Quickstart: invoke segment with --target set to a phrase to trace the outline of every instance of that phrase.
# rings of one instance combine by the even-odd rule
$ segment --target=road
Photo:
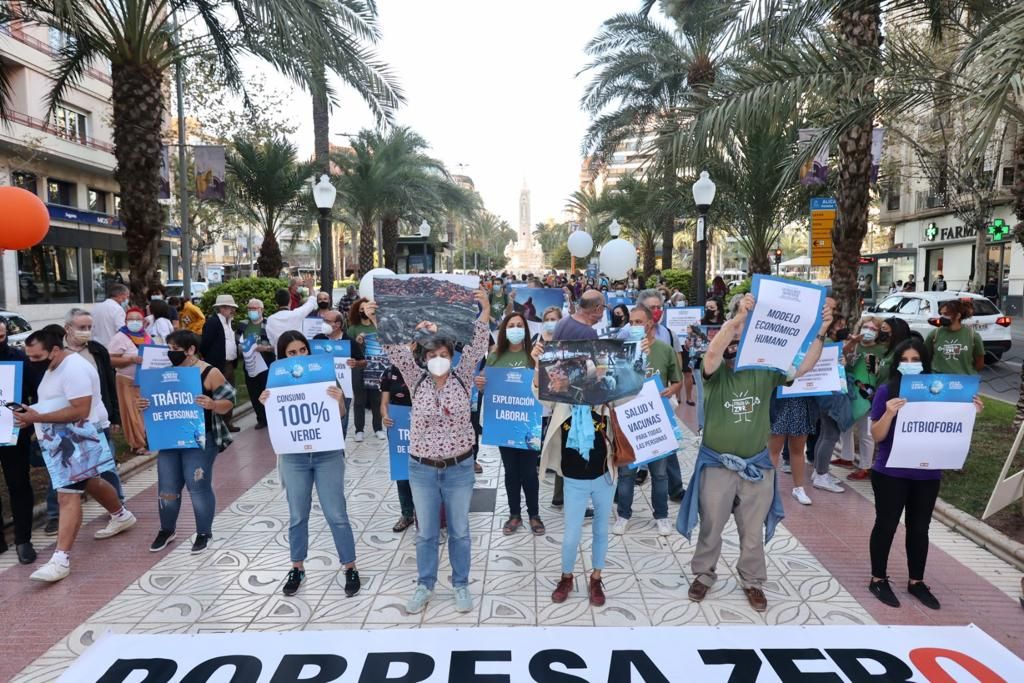
[[[980,374],[982,379],[982,386],[981,390],[984,395],[990,396],[1014,403],[1018,400],[1021,378],[1021,369],[1024,362],[1024,322],[1015,317],[1011,330],[1013,343],[1009,351],[1005,354],[1000,362],[986,367]]]

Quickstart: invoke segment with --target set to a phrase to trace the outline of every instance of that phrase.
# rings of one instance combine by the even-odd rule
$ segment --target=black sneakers
[[[158,552],[167,546],[169,542],[170,542],[176,538],[175,532],[161,529],[149,548],[150,552]]]
[[[213,537],[210,535],[197,533],[191,549],[191,554],[197,554],[207,550],[209,541]]]
[[[297,568],[292,568],[287,575],[285,583],[282,589],[283,594],[287,596],[291,596],[295,594],[304,580],[305,576],[305,571]]]
[[[929,587],[924,582],[908,582],[908,592],[919,600],[922,604],[931,609],[936,610],[940,609],[940,603],[931,592]]]
[[[361,587],[361,583],[358,571],[354,568],[345,569],[345,580],[344,591],[347,597],[353,597],[358,593]]]
[[[887,577],[878,581],[872,581],[869,585],[870,592],[877,597],[880,601],[889,606],[896,608],[900,607],[900,602],[893,592],[891,586]]]
[[[55,517],[53,518],[48,518],[44,527],[44,535],[49,536],[53,536],[57,535],[59,528],[59,518]]]

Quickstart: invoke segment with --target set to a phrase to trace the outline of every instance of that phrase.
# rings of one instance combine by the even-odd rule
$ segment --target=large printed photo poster
[[[475,321],[479,316],[479,308],[476,299],[480,279],[475,276],[449,275],[406,275],[398,276],[374,277],[373,284],[374,299],[378,305],[377,314],[377,333],[382,345],[406,343],[414,341],[414,331],[417,324],[423,321],[431,321],[437,325],[439,334],[446,335],[464,343],[470,342],[473,337]]]
[[[637,395],[645,380],[645,369],[638,343],[628,343],[622,340],[602,339],[603,340],[555,341],[546,343],[539,364],[539,396],[541,400],[581,405],[597,405]]]

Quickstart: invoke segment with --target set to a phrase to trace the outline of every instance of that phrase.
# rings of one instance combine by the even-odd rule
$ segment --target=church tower
[[[540,274],[544,268],[544,261],[543,252],[540,244],[534,241],[532,231],[530,191],[524,178],[524,180],[519,199],[519,223],[516,241],[506,247],[505,253],[509,258],[507,269],[514,273],[529,273]]]

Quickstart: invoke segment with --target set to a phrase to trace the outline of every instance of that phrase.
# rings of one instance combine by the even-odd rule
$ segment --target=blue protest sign
[[[526,368],[502,368],[488,367],[484,370],[487,383],[483,403],[481,444],[538,451],[541,447],[542,407],[533,394],[532,389],[534,370]]]
[[[826,298],[825,288],[813,284],[775,277],[754,275],[751,292],[756,300],[755,308],[748,313],[737,353],[735,370],[756,369],[770,369],[786,375],[790,370],[795,357],[821,327],[821,311]]]
[[[21,361],[12,361],[10,362],[0,362],[0,406],[5,406],[9,403],[17,403],[21,402],[24,365]],[[0,408],[0,445],[13,445],[17,442],[20,429],[15,425],[12,411]]]
[[[335,382],[334,364],[332,360],[319,358],[315,356],[296,356],[280,359],[271,364],[266,388],[288,387],[321,382]]]
[[[302,453],[330,452],[344,449],[344,438],[341,425],[339,401],[329,395],[328,389],[337,387],[334,357],[325,355],[287,357],[276,361],[270,366],[267,387],[271,395],[265,403],[269,434],[274,451],[279,455]]]
[[[408,480],[409,441],[411,417],[411,408],[407,406],[396,405],[392,404],[388,408],[388,414],[394,423],[387,431],[389,445],[390,477],[391,481],[399,481]]]
[[[138,379],[141,396],[151,404],[143,413],[148,445],[151,450],[205,448],[205,412],[196,402],[196,398],[203,394],[200,371],[197,367],[169,367],[160,369],[138,370]]]
[[[351,342],[348,340],[323,340],[311,339],[309,342],[312,354],[326,354],[334,356],[347,357],[351,357]]]
[[[980,377],[975,375],[928,374],[902,376],[900,386],[900,397],[912,402],[970,403],[978,393],[980,384]]]
[[[892,427],[893,440],[886,467],[928,470],[961,469],[969,453],[977,411],[973,401],[979,387],[979,376],[942,374],[903,375],[900,385],[900,397],[908,401],[899,411]]]

